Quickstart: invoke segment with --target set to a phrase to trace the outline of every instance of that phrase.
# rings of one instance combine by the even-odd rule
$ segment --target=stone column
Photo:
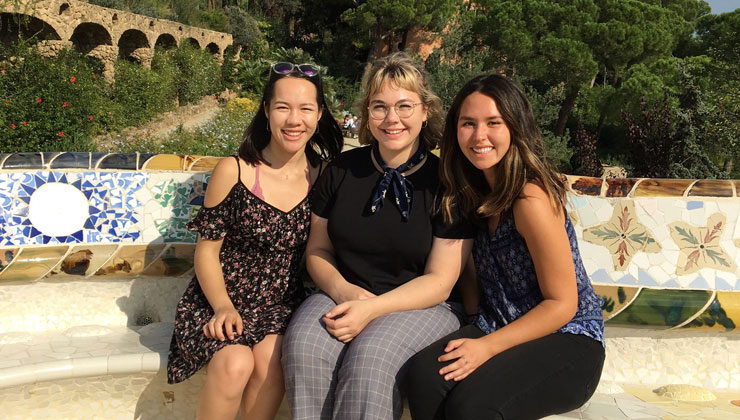
[[[53,40],[44,40],[37,42],[36,47],[42,56],[48,58],[52,58],[57,56],[61,50],[70,48],[74,45],[71,41]]]
[[[115,69],[114,65],[118,54],[118,47],[110,45],[98,45],[89,52],[87,56],[99,59],[104,63],[103,75],[106,81],[113,84]]]
[[[151,68],[151,65],[153,57],[153,49],[146,47],[142,47],[134,50],[129,56],[134,59],[140,63],[140,64],[146,68]]]

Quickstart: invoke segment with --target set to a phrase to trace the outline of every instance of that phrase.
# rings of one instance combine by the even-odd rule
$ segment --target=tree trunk
[[[558,116],[558,120],[555,131],[555,135],[563,135],[568,119],[570,112],[574,105],[580,89],[577,85],[570,87],[562,104]]]
[[[724,162],[723,169],[724,173],[728,175],[731,174],[734,164],[733,158],[732,157],[728,157]]]

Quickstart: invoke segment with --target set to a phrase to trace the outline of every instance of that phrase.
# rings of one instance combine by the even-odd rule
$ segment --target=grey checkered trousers
[[[398,419],[402,416],[403,405],[398,385],[404,375],[403,368],[408,359],[423,348],[461,327],[460,320],[447,303],[443,303],[427,309],[397,312],[381,316],[370,322],[360,334],[347,344],[341,342],[327,332],[320,319],[337,304],[327,295],[320,292],[309,297],[293,315],[283,340],[282,361],[287,396],[294,420],[385,420]]]

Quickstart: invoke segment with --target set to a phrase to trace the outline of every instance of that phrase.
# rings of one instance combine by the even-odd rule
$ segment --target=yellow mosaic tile
[[[733,187],[731,181],[723,180],[698,180],[691,188],[687,196],[726,197],[733,197]]]
[[[604,301],[604,305],[602,308],[602,313],[605,321],[606,321],[615,316],[631,303],[639,293],[640,289],[639,287],[620,286],[600,285],[593,285],[594,290]]]
[[[32,248],[26,247],[20,251],[11,265],[0,273],[0,281],[4,282],[9,281],[31,281],[39,279],[48,273],[54,267],[59,263],[61,258],[67,253],[69,246],[49,246],[47,247]]]
[[[143,274],[157,276],[178,276],[187,273],[193,267],[195,244],[171,244],[162,254]]]
[[[719,243],[726,225],[726,216],[721,213],[715,213],[708,218],[706,226],[699,227],[683,222],[676,222],[668,224],[671,236],[680,249],[680,253],[676,267],[676,275],[691,274],[703,268],[712,268],[733,273],[737,270],[737,266]]]
[[[20,249],[18,248],[13,248],[11,249],[6,249],[0,250],[0,273],[6,269],[12,262],[14,260]]]
[[[670,385],[666,385],[653,390],[657,395],[672,399],[678,401],[712,401],[718,398],[710,391],[698,386],[683,384],[672,384]]]
[[[219,157],[204,157],[199,159],[192,164],[188,169],[191,171],[212,171],[216,164],[223,158]]]
[[[121,246],[116,254],[99,269],[95,273],[96,276],[106,275],[106,277],[115,276],[130,276],[138,274],[145,270],[160,254],[167,244],[149,244],[147,245],[133,245]]]
[[[633,196],[638,197],[660,197],[675,196],[679,197],[683,196],[686,189],[695,181],[691,180],[661,179],[645,179],[636,186]]]
[[[75,246],[63,260],[52,271],[47,274],[46,278],[62,278],[71,277],[76,278],[85,277],[93,274],[116,252],[120,245],[118,244],[99,244],[90,243]]]
[[[146,163],[143,169],[146,170],[176,170],[181,171],[185,169],[185,157],[181,155],[169,154],[160,154],[149,159]]]

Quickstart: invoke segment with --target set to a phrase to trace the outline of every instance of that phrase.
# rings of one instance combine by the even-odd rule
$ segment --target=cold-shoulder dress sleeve
[[[212,207],[207,207],[203,206],[199,211],[195,218],[188,222],[187,227],[189,230],[198,232],[203,239],[212,240],[219,240],[224,238],[229,230],[235,226],[236,220],[236,209],[234,197],[234,188],[232,188],[224,199],[219,203]]]

